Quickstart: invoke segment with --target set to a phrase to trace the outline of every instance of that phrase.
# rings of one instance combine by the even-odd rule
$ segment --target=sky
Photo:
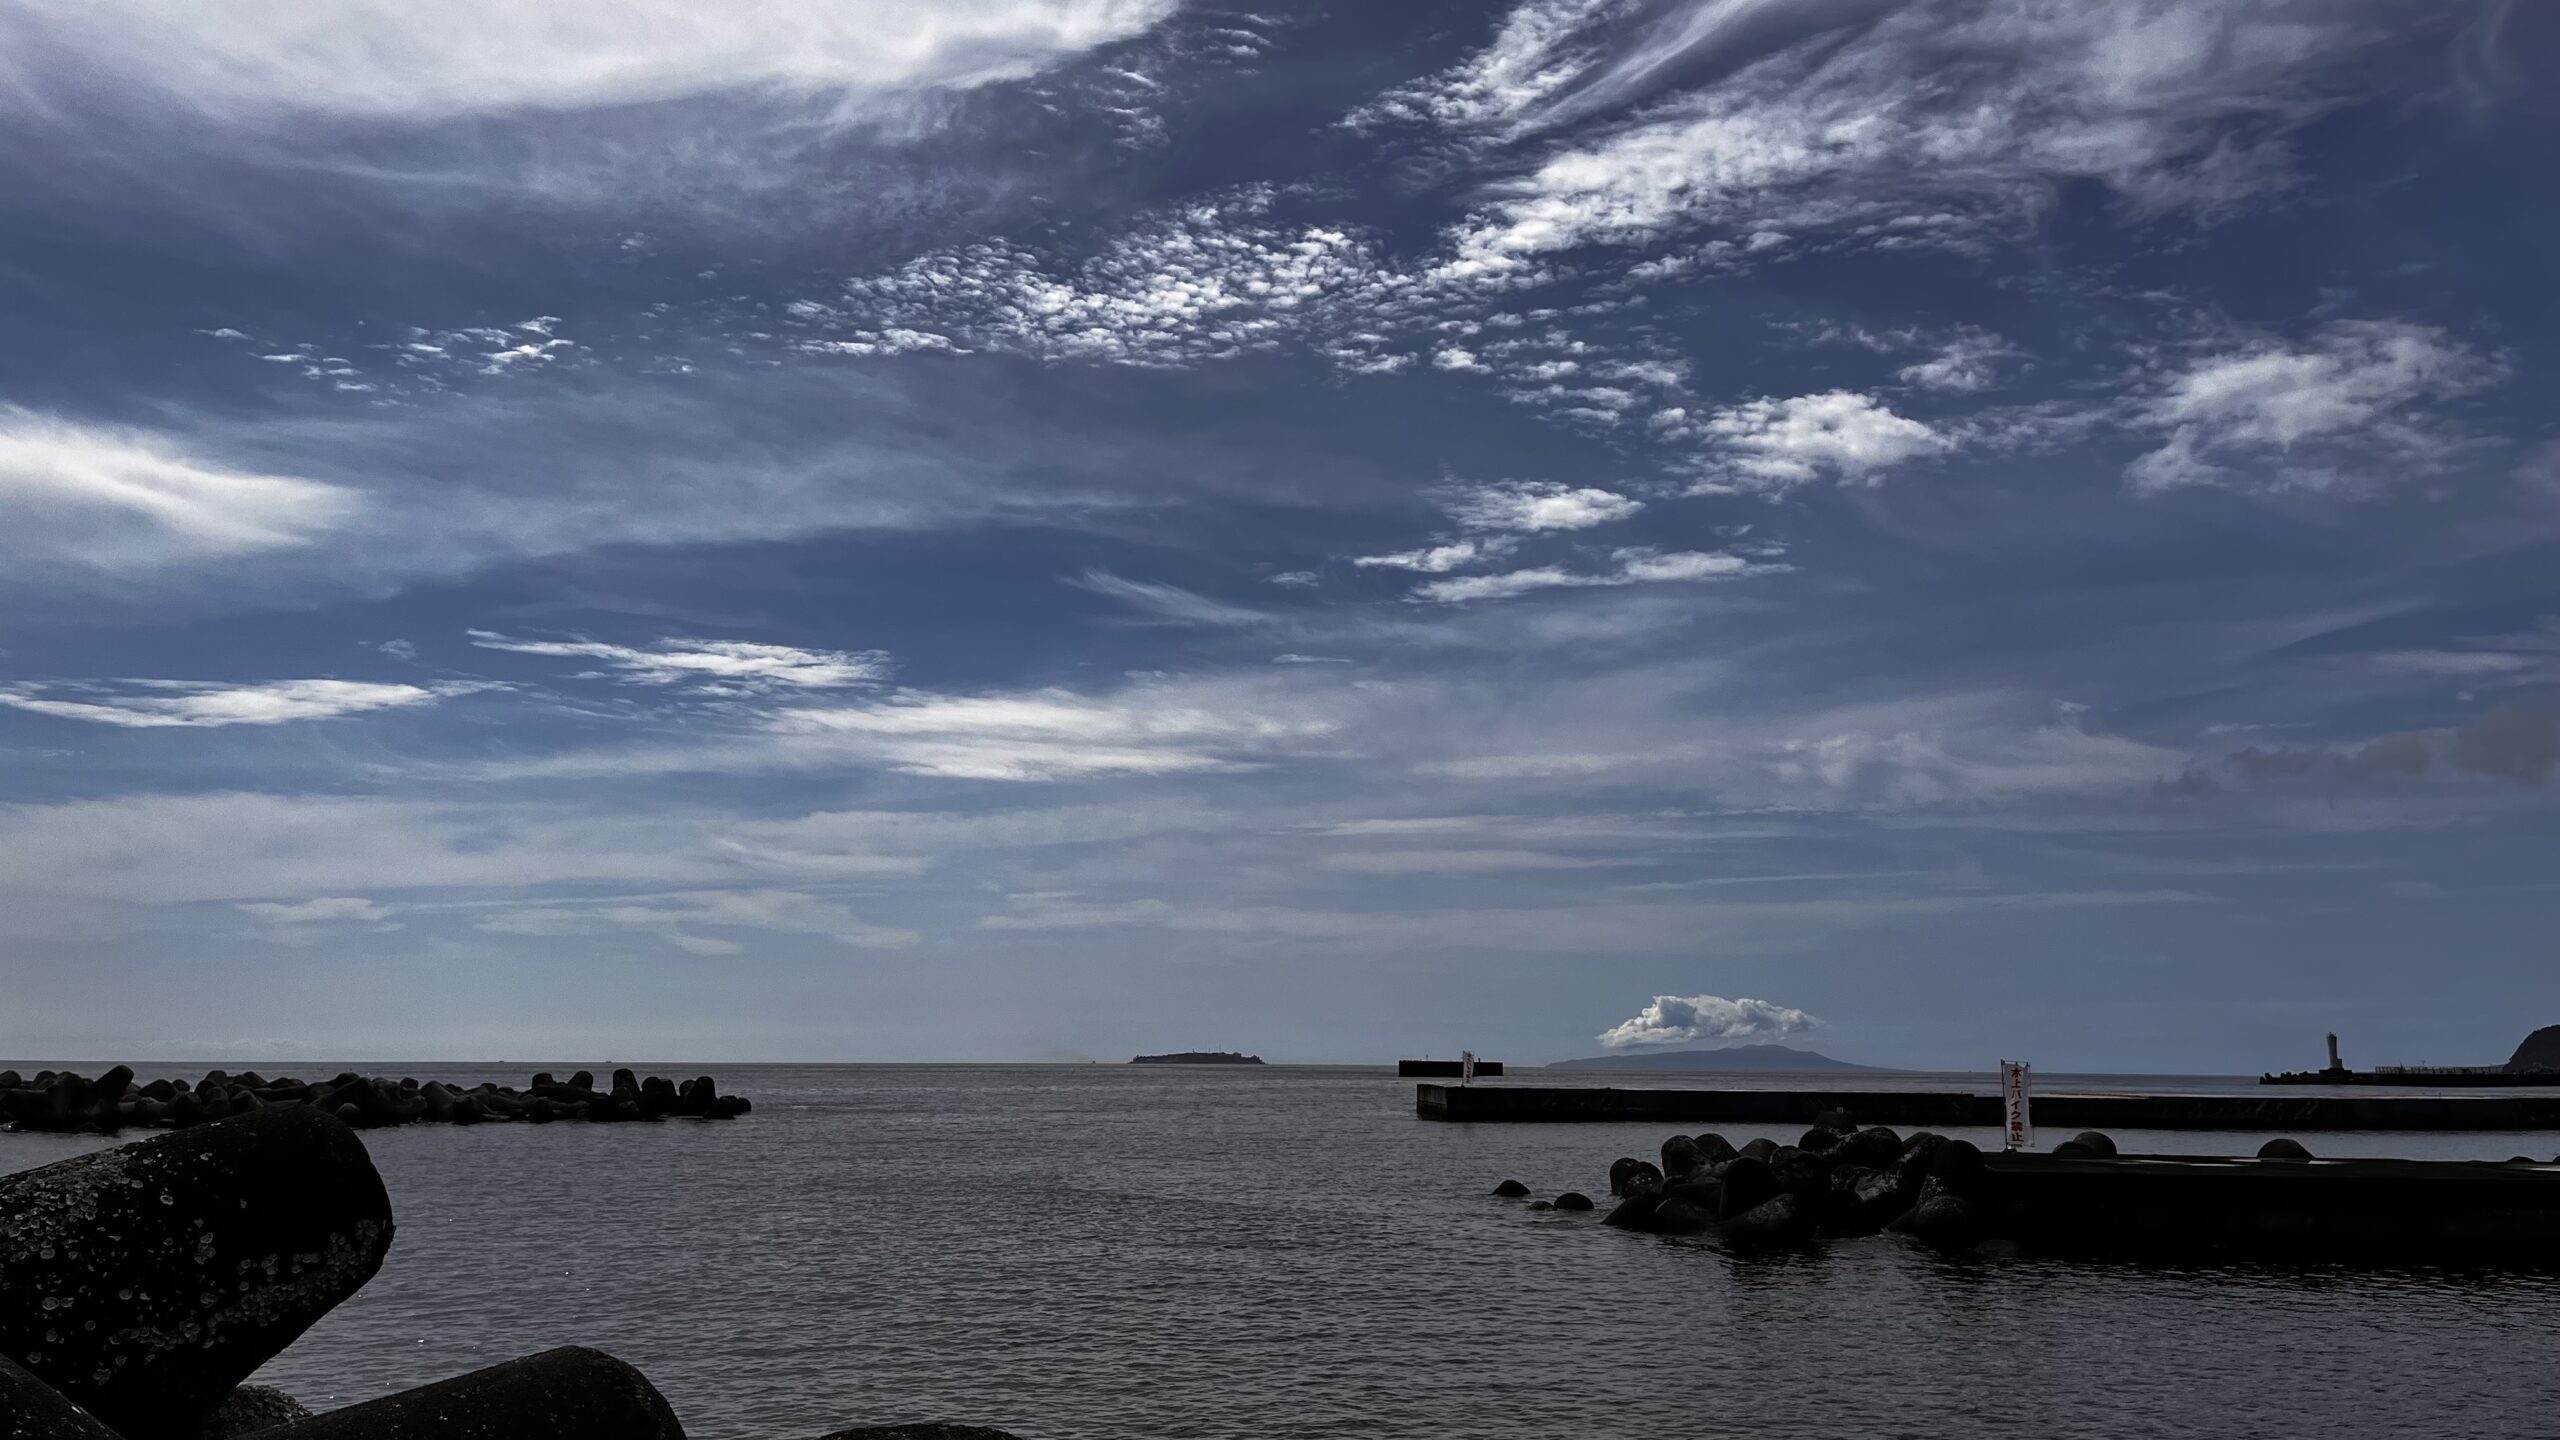
[[[2560,286],[2551,279],[2560,12],[2438,0],[1546,0],[1234,6],[1195,0],[447,0],[19,0],[0,14],[0,1043],[13,1057],[658,1057],[709,1060],[1105,1059],[1199,1047],[1326,1063],[1774,1040],[1880,1065],[2241,1073],[2316,1065],[2333,1029],[2352,1064],[2495,1062],[2560,1010]]]

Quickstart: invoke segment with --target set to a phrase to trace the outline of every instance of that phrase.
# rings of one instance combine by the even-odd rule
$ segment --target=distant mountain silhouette
[[[1615,1070],[1659,1072],[1776,1072],[1780,1073],[1849,1072],[1878,1072],[1885,1068],[1847,1063],[1812,1051],[1774,1044],[1755,1044],[1723,1048],[1629,1053],[1552,1062],[1548,1069]]]
[[[2504,1068],[2512,1072],[2560,1070],[2560,1026],[2546,1026],[2532,1032],[2519,1046]]]

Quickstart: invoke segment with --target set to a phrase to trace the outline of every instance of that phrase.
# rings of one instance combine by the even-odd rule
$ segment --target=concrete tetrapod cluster
[[[416,1440],[681,1440],[683,1429],[665,1399],[633,1368],[593,1349],[562,1347],[316,1416],[277,1393],[242,1382],[379,1271],[395,1232],[388,1195],[359,1137],[336,1117],[310,1105],[276,1105],[0,1178],[0,1440]],[[999,1432],[928,1426],[842,1432],[838,1440],[1010,1440]]]
[[[1924,1132],[1905,1138],[1888,1128],[1822,1124],[1790,1146],[1759,1138],[1737,1149],[1719,1135],[1673,1136],[1661,1146],[1660,1163],[1623,1156],[1610,1169],[1611,1226],[1667,1235],[1714,1234],[1735,1246],[1776,1246],[1894,1231],[1940,1247],[1967,1251],[1980,1242],[2053,1252],[2110,1251],[2199,1255],[2318,1254],[2366,1261],[2441,1260],[2545,1267],[2560,1265],[2560,1162],[2319,1158],[2290,1138],[2269,1139],[2251,1157],[2121,1153],[2107,1134],[2086,1131],[2046,1152],[1984,1153],[1968,1142]],[[1525,1200],[1529,1188],[1508,1180],[1494,1194]],[[1529,1206],[1562,1211],[1571,1196]]]
[[[93,1080],[73,1072],[40,1071],[31,1077],[0,1069],[0,1122],[16,1130],[115,1133],[127,1128],[182,1128],[274,1107],[308,1107],[330,1114],[354,1128],[374,1128],[418,1122],[451,1123],[660,1120],[672,1116],[727,1120],[753,1109],[747,1097],[721,1094],[709,1075],[679,1082],[615,1069],[608,1087],[599,1091],[591,1072],[580,1070],[564,1083],[543,1071],[523,1091],[488,1083],[465,1089],[408,1077],[396,1080],[345,1072],[320,1083],[211,1070],[198,1082],[167,1078],[138,1084],[132,1068],[118,1065]]]
[[[1792,1146],[1761,1138],[1737,1148],[1718,1134],[1674,1135],[1661,1146],[1660,1163],[1624,1156],[1610,1166],[1610,1192],[1618,1201],[1602,1223],[1655,1234],[1716,1234],[1736,1245],[1779,1245],[1897,1231],[1937,1244],[1961,1247],[1982,1237],[1985,1219],[1977,1199],[1984,1167],[1983,1154],[1970,1143],[1923,1131],[1906,1139],[1890,1129],[1817,1126]],[[1590,1201],[1570,1192],[1532,1208],[1590,1208]],[[2105,1136],[2092,1133],[2075,1143],[2113,1148]]]

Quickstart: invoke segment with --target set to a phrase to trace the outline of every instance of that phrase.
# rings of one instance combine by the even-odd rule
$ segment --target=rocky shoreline
[[[321,1104],[276,1103],[0,1178],[0,1440],[556,1440],[683,1440],[675,1410],[636,1368],[593,1349],[563,1346],[319,1415],[248,1377],[379,1272],[396,1232],[389,1196],[358,1134]],[[1002,1431],[927,1423],[837,1430],[823,1440],[1014,1440]]]
[[[118,1065],[92,1080],[72,1071],[39,1071],[29,1078],[14,1070],[0,1070],[0,1123],[13,1130],[113,1134],[128,1128],[183,1128],[272,1108],[299,1107],[326,1113],[358,1130],[427,1122],[445,1124],[656,1121],[670,1118],[729,1119],[752,1111],[746,1096],[723,1094],[708,1074],[679,1082],[617,1068],[601,1091],[591,1071],[578,1070],[564,1082],[540,1071],[522,1091],[490,1082],[464,1089],[409,1077],[394,1079],[344,1072],[319,1083],[210,1069],[198,1081],[169,1077],[139,1084],[132,1067]]]

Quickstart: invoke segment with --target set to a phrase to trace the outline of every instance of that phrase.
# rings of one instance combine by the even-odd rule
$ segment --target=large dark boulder
[[[1892,1172],[1859,1165],[1844,1164],[1831,1171],[1829,1194],[1821,1215],[1823,1233],[1838,1236],[1863,1236],[1879,1233],[1906,1209],[1900,1191],[1899,1177]]]
[[[1624,1196],[1631,1192],[1629,1187],[1641,1181],[1648,1181],[1658,1186],[1664,1177],[1661,1171],[1651,1163],[1631,1157],[1623,1157],[1612,1164],[1610,1172],[1610,1188],[1613,1195]]]
[[[1738,1152],[1728,1139],[1715,1132],[1704,1132],[1691,1138],[1699,1152],[1703,1164],[1718,1165],[1733,1158]]]
[[[1843,1163],[1881,1169],[1891,1167],[1903,1152],[1904,1143],[1901,1137],[1889,1127],[1875,1126],[1860,1131],[1847,1139],[1840,1148],[1837,1157]]]
[[[1700,1153],[1694,1141],[1689,1136],[1675,1135],[1664,1141],[1660,1151],[1660,1168],[1665,1177],[1683,1176],[1697,1168],[1701,1161]]]
[[[1641,1228],[1656,1234],[1700,1234],[1714,1227],[1717,1218],[1713,1212],[1686,1200],[1666,1195],[1651,1211]]]
[[[1744,1154],[1727,1163],[1720,1177],[1722,1188],[1720,1215],[1728,1218],[1754,1207],[1783,1192],[1776,1172],[1765,1160]]]
[[[1986,1168],[1979,1148],[1961,1139],[1946,1139],[1934,1148],[1926,1179],[1922,1182],[1916,1203],[1889,1227],[1937,1246],[1956,1249],[1967,1248],[1982,1238],[1985,1226],[1982,1209],[1977,1200]]]
[[[1781,1193],[1753,1207],[1724,1217],[1723,1235],[1728,1244],[1743,1248],[1794,1245],[1810,1240],[1816,1232],[1817,1222],[1808,1208],[1793,1194]]]
[[[2265,1159],[2308,1160],[2314,1158],[2311,1152],[2299,1142],[2290,1138],[2279,1137],[2265,1142],[2257,1152],[2257,1158]]]
[[[1582,1192],[1568,1191],[1557,1195],[1552,1203],[1555,1209],[1562,1211],[1587,1212],[1595,1208],[1592,1200]]]
[[[325,1414],[262,1433],[257,1440],[683,1440],[683,1429],[665,1399],[636,1369],[600,1352],[582,1347],[562,1347]]]
[[[89,1412],[8,1359],[0,1355],[0,1440],[119,1440],[116,1434]]]
[[[1779,1147],[1776,1141],[1763,1137],[1751,1140],[1739,1148],[1739,1155],[1765,1160],[1772,1156]]]
[[[1652,1212],[1665,1200],[1663,1182],[1657,1174],[1641,1172],[1630,1176],[1622,1194],[1622,1201],[1603,1220],[1604,1224],[1618,1228],[1649,1229]],[[1644,1167],[1644,1172],[1652,1171],[1649,1165]]]
[[[309,1108],[277,1106],[0,1178],[0,1350],[132,1440],[192,1440],[231,1390],[376,1273],[392,1240],[393,1220],[382,1182],[358,1138],[342,1124]]]

